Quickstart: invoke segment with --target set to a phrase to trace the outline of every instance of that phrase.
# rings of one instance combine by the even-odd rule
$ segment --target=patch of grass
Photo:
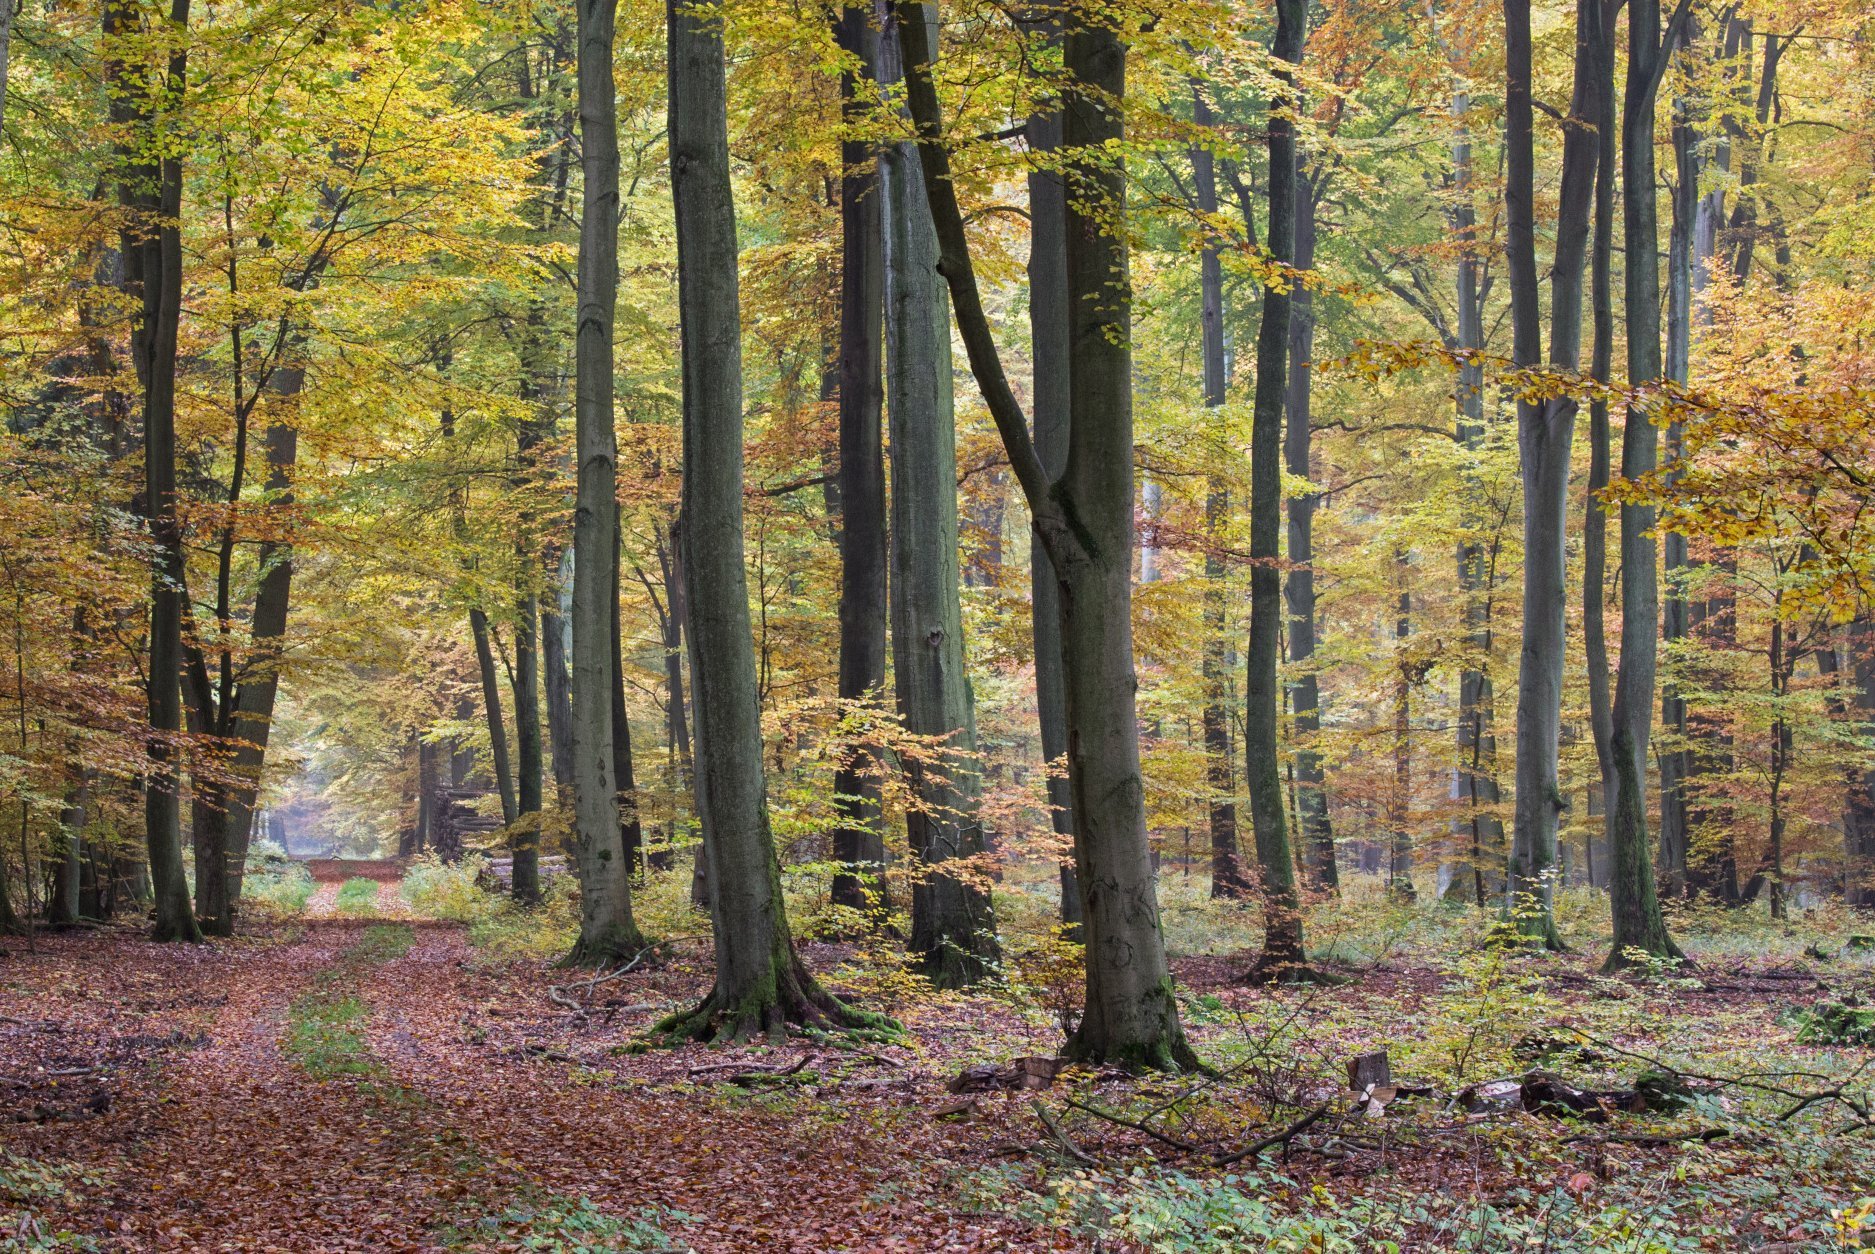
[[[339,914],[375,914],[380,886],[376,881],[361,876],[346,880],[341,886],[336,897],[335,909]]]
[[[313,1079],[326,1080],[347,1076],[375,1075],[381,1067],[371,1055],[363,1029],[370,1013],[366,1004],[355,995],[336,996],[327,991],[317,991],[297,1000],[289,1009],[284,1051]]]
[[[631,1251],[643,1254],[678,1254],[690,1248],[669,1235],[664,1228],[694,1222],[696,1217],[670,1208],[650,1205],[627,1217],[606,1213],[588,1199],[551,1195],[516,1201],[501,1213],[484,1217],[470,1229],[452,1234],[451,1244],[460,1246],[496,1238],[507,1248],[563,1254],[604,1254],[611,1251]]]
[[[345,955],[366,962],[380,963],[392,961],[406,955],[415,944],[415,930],[407,924],[377,924],[368,928],[358,942]]]
[[[46,1229],[33,1209],[34,1205],[69,1199],[77,1186],[102,1183],[95,1177],[82,1173],[77,1167],[43,1162],[0,1148],[0,1246],[0,1252],[25,1251],[95,1250],[99,1247],[94,1239],[68,1230]]]

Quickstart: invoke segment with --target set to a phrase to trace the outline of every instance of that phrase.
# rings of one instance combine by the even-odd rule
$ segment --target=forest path
[[[544,995],[553,972],[482,966],[456,924],[320,918],[265,938],[199,947],[155,946],[130,931],[51,937],[0,983],[0,1071],[15,1075],[84,1066],[99,1090],[110,1095],[102,1111],[68,1107],[35,1122],[22,1113],[7,1147],[34,1160],[76,1168],[66,1196],[37,1203],[40,1220],[123,1250],[453,1250],[948,1251],[1074,1248],[1053,1235],[955,1211],[944,1186],[958,1152],[977,1158],[981,1134],[934,1122],[906,1092],[755,1093],[691,1076],[691,1064],[713,1067],[722,1057],[624,1053],[635,1029],[599,1028],[557,1010]]]

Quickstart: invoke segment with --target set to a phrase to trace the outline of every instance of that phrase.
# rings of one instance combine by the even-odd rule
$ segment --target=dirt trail
[[[721,1062],[719,1055],[624,1055],[631,1033],[558,1012],[543,995],[550,972],[492,971],[475,963],[462,929],[452,925],[317,919],[275,937],[207,947],[157,947],[125,931],[49,938],[35,955],[13,954],[0,987],[0,1075],[46,1074],[46,1059],[82,1062],[109,1098],[103,1111],[72,1109],[14,1127],[6,1146],[32,1159],[82,1168],[67,1197],[31,1203],[45,1228],[66,1227],[115,1250],[368,1250],[521,1249],[528,1238],[565,1229],[587,1244],[535,1248],[739,1251],[1068,1249],[1054,1237],[955,1212],[939,1187],[960,1158],[988,1163],[981,1133],[939,1123],[905,1097],[763,1096],[693,1078],[690,1067]],[[352,877],[341,867],[321,884]]]

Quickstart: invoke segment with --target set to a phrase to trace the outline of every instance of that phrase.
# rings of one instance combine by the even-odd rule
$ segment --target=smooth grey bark
[[[486,612],[478,608],[470,610],[470,621],[483,698],[483,710],[490,743],[490,768],[501,799],[504,824],[512,824],[517,820],[519,812],[505,719],[502,708],[499,677],[490,624]]]
[[[900,4],[897,13],[910,109],[917,127],[924,183],[940,245],[939,270],[949,284],[957,328],[1058,580],[1069,764],[1076,823],[1076,867],[1084,914],[1087,973],[1084,1018],[1065,1047],[1069,1056],[1133,1067],[1184,1069],[1198,1065],[1179,1022],[1159,919],[1141,786],[1131,627],[1134,476],[1131,401],[1130,307],[1125,236],[1111,224],[1125,209],[1125,170],[1106,155],[1122,141],[1126,48],[1116,31],[1091,24],[1066,36],[1064,60],[1069,84],[1062,129],[1068,182],[1067,251],[1068,360],[1071,373],[1068,456],[1060,478],[1048,477],[1005,374],[981,299],[953,183],[932,70],[935,59],[933,6]]]
[[[1459,714],[1455,732],[1458,762],[1453,781],[1454,799],[1466,802],[1466,817],[1455,821],[1468,843],[1474,902],[1481,906],[1500,892],[1504,837],[1502,821],[1494,811],[1501,798],[1496,760],[1494,653],[1495,548],[1471,534],[1456,547],[1456,563],[1470,658],[1459,672]],[[1474,202],[1475,172],[1470,131],[1461,130],[1451,149],[1453,199],[1448,224],[1459,249],[1455,267],[1453,346],[1462,356],[1455,387],[1455,438],[1468,452],[1482,449],[1486,436],[1483,353],[1485,342],[1483,321],[1484,269]],[[1451,112],[1462,119],[1472,108],[1468,91],[1454,91]],[[1467,518],[1468,529],[1476,529],[1481,521],[1474,515]]]
[[[1254,979],[1292,980],[1306,976],[1306,952],[1299,892],[1286,821],[1279,743],[1280,695],[1277,669],[1282,623],[1279,539],[1282,512],[1281,463],[1293,297],[1290,287],[1266,286],[1258,337],[1252,421],[1250,530],[1251,606],[1245,690],[1245,740],[1248,792],[1265,914],[1265,943],[1251,974]],[[1301,61],[1306,36],[1307,0],[1276,0],[1277,26],[1271,49],[1273,78],[1278,85],[1267,110],[1268,220],[1265,242],[1268,259],[1279,267],[1295,265],[1297,178],[1293,67]]]
[[[1052,482],[1064,470],[1069,446],[1070,377],[1068,369],[1065,182],[1052,157],[1060,148],[1062,121],[1059,107],[1034,114],[1027,121],[1027,141],[1039,159],[1027,176],[1030,216],[1030,250],[1028,264],[1033,445],[1047,479]],[[1050,770],[1047,785],[1051,824],[1058,839],[1072,845],[1076,829],[1071,782],[1065,773],[1055,774],[1052,767],[1067,754],[1068,742],[1064,669],[1061,655],[1060,586],[1045,545],[1031,534],[1032,634],[1040,743],[1045,766]],[[1083,917],[1081,897],[1072,857],[1061,860],[1061,922],[1070,936],[1078,936]],[[1059,41],[1058,26],[1047,27],[1050,40]]]
[[[1308,742],[1320,728],[1319,678],[1314,667],[1318,620],[1314,562],[1313,523],[1322,498],[1311,491],[1288,500],[1286,508],[1287,574],[1284,580],[1288,660],[1299,672],[1289,687],[1293,735],[1298,742],[1293,757],[1294,810],[1303,863],[1313,888],[1337,892],[1339,876],[1321,756]],[[1291,290],[1283,452],[1286,472],[1304,480],[1312,477],[1312,390],[1315,323],[1313,289],[1299,282]],[[1313,269],[1317,235],[1316,208],[1323,188],[1317,175],[1298,159],[1295,180],[1293,268],[1300,273]]]
[[[1860,765],[1849,771],[1844,805],[1845,899],[1852,906],[1875,906],[1875,770]],[[1875,622],[1866,612],[1851,620],[1845,641],[1851,684],[1846,701],[1858,732],[1865,737],[1875,734]]]
[[[602,966],[630,956],[643,945],[633,914],[627,861],[622,847],[613,740],[614,635],[619,551],[614,400],[614,333],[619,215],[619,165],[614,64],[616,0],[577,0],[577,92],[583,184],[575,355],[576,485],[572,622],[572,731],[574,802],[573,848],[581,887],[581,932],[567,962]]]
[[[541,664],[551,766],[559,807],[570,807],[573,799],[571,723],[572,719],[571,694],[565,638],[566,624],[558,605],[559,580],[550,580],[548,596],[541,600],[540,628]]]
[[[1613,941],[1606,968],[1614,971],[1632,964],[1636,956],[1684,958],[1667,931],[1656,891],[1647,826],[1646,769],[1656,680],[1659,620],[1655,511],[1651,504],[1626,500],[1620,510],[1621,653],[1612,709],[1611,757],[1614,773],[1608,787]],[[1621,133],[1623,181],[1624,292],[1629,386],[1644,387],[1662,378],[1658,237],[1656,217],[1655,104],[1665,64],[1659,0],[1630,0],[1628,65]],[[1622,474],[1629,479],[1639,480],[1657,469],[1658,431],[1645,410],[1629,407],[1622,445]]]
[[[1239,844],[1233,743],[1230,714],[1232,648],[1229,641],[1226,593],[1225,530],[1230,514],[1229,484],[1219,475],[1208,482],[1205,504],[1206,537],[1204,619],[1206,634],[1203,661],[1205,701],[1201,717],[1206,754],[1212,897],[1237,899],[1248,896],[1253,887],[1244,867]],[[1228,370],[1222,261],[1218,243],[1207,230],[1200,252],[1201,347],[1204,403],[1213,413],[1212,429],[1222,443],[1222,423],[1214,416],[1228,400]],[[1200,142],[1190,149],[1194,208],[1208,219],[1219,211],[1214,153]],[[1193,81],[1193,124],[1202,129],[1217,123],[1201,83]]]
[[[765,795],[759,701],[747,591],[743,529],[743,412],[737,234],[728,149],[724,43],[719,21],[671,0],[668,18],[668,129],[678,255],[684,430],[684,552],[696,724],[696,802],[708,864],[716,957],[714,987],[698,1008],[669,1017],[655,1029],[668,1037],[741,1041],[759,1033],[778,1038],[790,1021],[828,1027],[874,1022],[824,992],[796,955],[786,914]]]
[[[882,358],[883,272],[879,174],[874,146],[851,134],[841,143],[840,218],[843,231],[839,360],[839,496],[841,501],[838,696],[847,701],[882,700],[886,669],[887,601],[887,529],[882,431]],[[834,783],[837,823],[833,833],[834,858],[841,866],[832,883],[833,902],[874,915],[884,907],[884,831],[876,755],[862,746],[836,771]],[[841,74],[842,117],[849,127],[860,125],[870,112],[860,84],[876,72],[879,39],[869,6],[850,4],[842,8],[834,31],[842,50],[859,64]]]
[[[511,839],[512,867],[511,892],[516,901],[531,905],[540,896],[539,855],[544,768],[540,703],[538,599],[530,589],[517,597],[513,668],[511,682],[516,731],[515,794],[517,819],[528,829],[516,831]]]
[[[615,556],[612,566],[613,585],[610,600],[610,648],[612,656],[612,675],[610,701],[614,782],[618,797],[620,846],[628,874],[637,874],[644,866],[644,839],[637,795],[637,782],[624,677],[624,639],[622,627],[622,553]],[[622,512],[614,530],[623,537]]]
[[[1612,451],[1609,405],[1604,395],[1591,398],[1589,416],[1590,465],[1584,521],[1582,610],[1590,730],[1602,781],[1611,778],[1613,728],[1611,678],[1606,636],[1607,572],[1607,510],[1600,497],[1610,483]],[[1617,148],[1617,130],[1612,88],[1598,93],[1596,119],[1597,157],[1590,267],[1592,341],[1590,375],[1595,382],[1608,384],[1612,375],[1613,333],[1612,256]],[[1614,83],[1612,20],[1604,6],[1604,25],[1594,48],[1594,71],[1599,82]],[[1594,834],[1589,834],[1586,847],[1592,859]],[[1606,805],[1602,811],[1605,841]],[[1590,885],[1595,887],[1591,864]]]
[[[183,263],[180,223],[183,187],[181,155],[159,150],[156,133],[166,115],[179,108],[186,77],[189,0],[173,0],[166,16],[149,19],[131,0],[106,0],[103,17],[107,48],[115,38],[136,41],[152,28],[161,29],[171,45],[161,69],[149,61],[128,64],[109,46],[106,76],[112,86],[110,116],[126,136],[117,152],[120,201],[131,214],[122,241],[127,286],[139,299],[131,330],[131,351],[142,393],[145,471],[144,511],[153,542],[147,707],[149,728],[144,794],[147,847],[156,940],[200,941],[202,934],[192,909],[182,857],[176,737],[183,729],[181,692],[184,553],[177,507],[175,397]]]
[[[1577,404],[1571,395],[1539,399],[1520,397],[1518,404],[1520,464],[1524,495],[1523,643],[1520,657],[1514,826],[1506,883],[1506,910],[1519,932],[1550,948],[1561,948],[1550,905],[1558,869],[1557,824],[1565,802],[1560,789],[1558,757],[1565,648],[1566,522],[1571,455]],[[1557,375],[1573,375],[1579,364],[1584,263],[1590,224],[1596,151],[1593,119],[1599,115],[1598,93],[1610,89],[1595,78],[1593,49],[1604,36],[1601,5],[1578,6],[1574,88],[1564,142],[1553,268],[1550,273],[1551,319],[1549,366]],[[1505,214],[1515,367],[1536,370],[1543,362],[1539,274],[1536,268],[1530,12],[1529,0],[1504,0],[1506,39],[1506,163]]]
[[[942,739],[951,756],[946,762],[908,762],[909,781],[918,804],[907,815],[909,845],[914,861],[909,948],[935,985],[954,988],[978,982],[995,971],[1000,954],[989,887],[985,832],[979,812],[981,780],[973,700],[965,659],[960,586],[955,434],[948,302],[938,266],[938,247],[915,143],[904,141],[886,148],[880,156],[880,198],[884,229],[886,384],[892,454],[890,610],[897,705],[907,731]],[[896,38],[888,31],[882,41],[881,82],[900,81]],[[961,872],[945,868],[962,859]]]

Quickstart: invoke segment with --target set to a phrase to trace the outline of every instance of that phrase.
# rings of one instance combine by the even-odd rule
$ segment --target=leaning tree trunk
[[[1666,929],[1655,888],[1651,849],[1647,834],[1646,772],[1656,676],[1659,620],[1654,507],[1629,500],[1620,509],[1621,652],[1612,713],[1610,812],[1612,946],[1606,967],[1614,971],[1630,965],[1638,956],[1684,958]],[[1655,196],[1655,102],[1665,63],[1659,0],[1632,0],[1629,15],[1629,56],[1621,138],[1623,163],[1624,293],[1629,387],[1644,387],[1661,379],[1660,285]],[[1622,445],[1622,475],[1631,480],[1641,480],[1657,468],[1658,431],[1647,412],[1630,405]]]
[[[1065,183],[1058,169],[1036,167],[1028,175],[1031,238],[1028,265],[1032,376],[1033,443],[1047,479],[1057,479],[1065,466],[1069,442],[1069,375],[1068,371]],[[1032,629],[1039,735],[1046,770],[1051,824],[1058,840],[1071,852],[1076,830],[1070,780],[1054,766],[1065,758],[1068,746],[1064,668],[1061,653],[1059,583],[1045,545],[1031,536]],[[1072,857],[1063,857],[1060,869],[1061,921],[1068,934],[1078,936],[1084,913]],[[1028,145],[1039,154],[1058,150],[1063,126],[1059,107],[1034,114],[1027,122]],[[1058,28],[1050,27],[1050,37],[1059,40]]]
[[[879,178],[872,145],[855,133],[843,139],[840,191],[842,266],[839,365],[839,467],[841,575],[839,630],[838,694],[843,701],[879,700],[885,681],[887,600],[885,478],[882,443],[881,351],[883,280]],[[834,857],[840,865],[832,886],[833,902],[876,916],[882,909],[884,852],[882,807],[874,753],[859,746],[835,773]],[[860,126],[871,108],[861,87],[875,72],[879,41],[869,5],[843,7],[835,30],[842,50],[858,63],[841,74],[842,117],[850,127]]]
[[[1254,978],[1291,980],[1304,973],[1306,957],[1300,897],[1286,824],[1279,746],[1280,705],[1277,668],[1282,614],[1278,543],[1282,509],[1281,458],[1293,286],[1272,284],[1265,287],[1257,347],[1257,366],[1252,421],[1250,534],[1251,602],[1245,721],[1248,789],[1266,920],[1264,949],[1252,973]],[[1297,166],[1293,98],[1294,66],[1300,63],[1306,36],[1306,0],[1277,0],[1277,28],[1271,51],[1274,77],[1282,87],[1271,99],[1267,129],[1269,164],[1267,254],[1275,266],[1294,266]]]
[[[1506,909],[1519,932],[1551,949],[1562,947],[1550,907],[1558,865],[1558,821],[1564,804],[1558,776],[1566,627],[1566,520],[1576,402],[1572,396],[1518,398],[1520,464],[1524,494],[1524,635],[1519,672],[1515,814],[1506,888]],[[1604,36],[1600,4],[1578,5],[1575,79],[1569,125],[1565,128],[1551,293],[1550,370],[1563,377],[1575,373],[1580,356],[1583,270],[1589,233],[1596,157],[1594,120],[1599,114],[1598,93],[1610,89],[1596,77],[1593,49]],[[1537,369],[1542,362],[1541,277],[1536,269],[1530,6],[1528,0],[1505,0],[1506,54],[1506,230],[1513,330],[1513,364],[1520,369]]]
[[[1140,773],[1131,627],[1133,481],[1129,286],[1123,220],[1126,188],[1124,166],[1106,156],[1122,142],[1126,49],[1115,31],[1094,25],[1066,37],[1065,64],[1074,97],[1064,110],[1064,146],[1069,152],[1068,181],[1079,193],[1070,199],[1067,222],[1067,294],[1070,382],[1069,455],[1061,478],[1049,480],[1004,372],[978,288],[944,143],[940,108],[930,70],[935,58],[935,9],[902,3],[897,10],[910,108],[917,126],[924,183],[940,245],[940,270],[950,286],[958,329],[1058,580],[1070,775],[1076,823],[1076,869],[1084,910],[1087,973],[1084,1017],[1065,1048],[1070,1056],[1133,1067],[1186,1068],[1197,1065],[1179,1022],[1158,914]]]
[[[1213,897],[1238,899],[1252,891],[1239,848],[1233,744],[1229,706],[1232,650],[1229,640],[1225,550],[1230,504],[1229,484],[1219,475],[1208,483],[1205,505],[1206,533],[1203,672],[1205,700],[1201,718],[1205,748]],[[1211,428],[1222,447],[1224,435],[1220,414],[1229,397],[1222,261],[1218,243],[1207,227],[1200,253],[1201,330],[1204,403],[1212,415]],[[1195,209],[1207,219],[1219,211],[1214,153],[1201,142],[1190,149]],[[1193,123],[1203,129],[1216,124],[1202,85],[1193,80]]]
[[[575,805],[573,846],[581,890],[581,933],[567,961],[598,966],[632,955],[643,943],[633,915],[627,862],[621,842],[613,740],[613,673],[617,663],[612,626],[617,600],[615,572],[619,551],[613,387],[619,205],[616,91],[612,66],[617,0],[577,0],[578,96],[584,195],[579,247],[577,324],[575,348],[576,492],[574,528],[575,562],[572,613],[572,732]]]
[[[1314,659],[1318,621],[1313,553],[1313,524],[1321,496],[1310,491],[1290,499],[1287,506],[1288,573],[1283,585],[1288,619],[1288,659],[1300,672],[1290,687],[1294,735],[1298,742],[1294,754],[1295,817],[1306,870],[1315,888],[1336,892],[1339,882],[1335,843],[1329,815],[1321,754],[1309,743],[1320,726],[1320,692]],[[1312,289],[1298,282],[1292,289],[1283,450],[1286,472],[1304,481],[1312,477],[1312,388],[1315,321]],[[1315,264],[1317,184],[1315,177],[1297,163],[1293,263],[1296,272],[1308,272]]]
[[[906,818],[913,860],[910,948],[925,974],[940,987],[962,987],[991,975],[999,958],[979,804],[981,779],[972,695],[965,665],[959,565],[955,440],[948,302],[937,268],[938,248],[915,143],[906,141],[886,149],[881,157],[880,197],[884,220],[885,305],[892,478],[890,607],[898,708],[907,731],[943,740],[950,760],[908,763],[916,804]],[[898,82],[896,38],[885,33],[881,80]]]
[[[519,813],[505,720],[502,710],[499,678],[489,618],[483,610],[477,608],[470,611],[470,621],[483,697],[484,713],[490,744],[490,767],[501,800],[504,824],[514,824]]]
[[[685,568],[696,722],[696,801],[709,868],[716,957],[715,986],[698,1008],[665,1019],[657,1029],[671,1039],[690,1037],[739,1042],[761,1032],[777,1038],[790,1022],[826,1027],[868,1022],[822,990],[795,953],[781,891],[780,870],[766,806],[759,700],[748,605],[743,532],[743,416],[737,238],[728,146],[724,43],[717,19],[672,1],[668,9],[669,141],[677,241],[683,384]]]
[[[106,71],[113,84],[111,114],[129,137],[120,145],[120,197],[135,219],[124,240],[127,279],[142,298],[132,328],[132,353],[142,390],[145,442],[145,508],[154,545],[147,701],[150,731],[144,792],[146,831],[157,940],[199,941],[202,934],[192,909],[181,848],[176,740],[183,728],[181,691],[184,552],[178,512],[176,472],[176,382],[183,260],[180,232],[182,173],[181,156],[159,150],[156,134],[165,114],[179,107],[185,79],[189,0],[172,0],[164,35],[173,42],[161,71],[148,60],[132,66],[112,57]],[[138,46],[148,28],[139,6],[124,0],[106,0],[104,33]]]

